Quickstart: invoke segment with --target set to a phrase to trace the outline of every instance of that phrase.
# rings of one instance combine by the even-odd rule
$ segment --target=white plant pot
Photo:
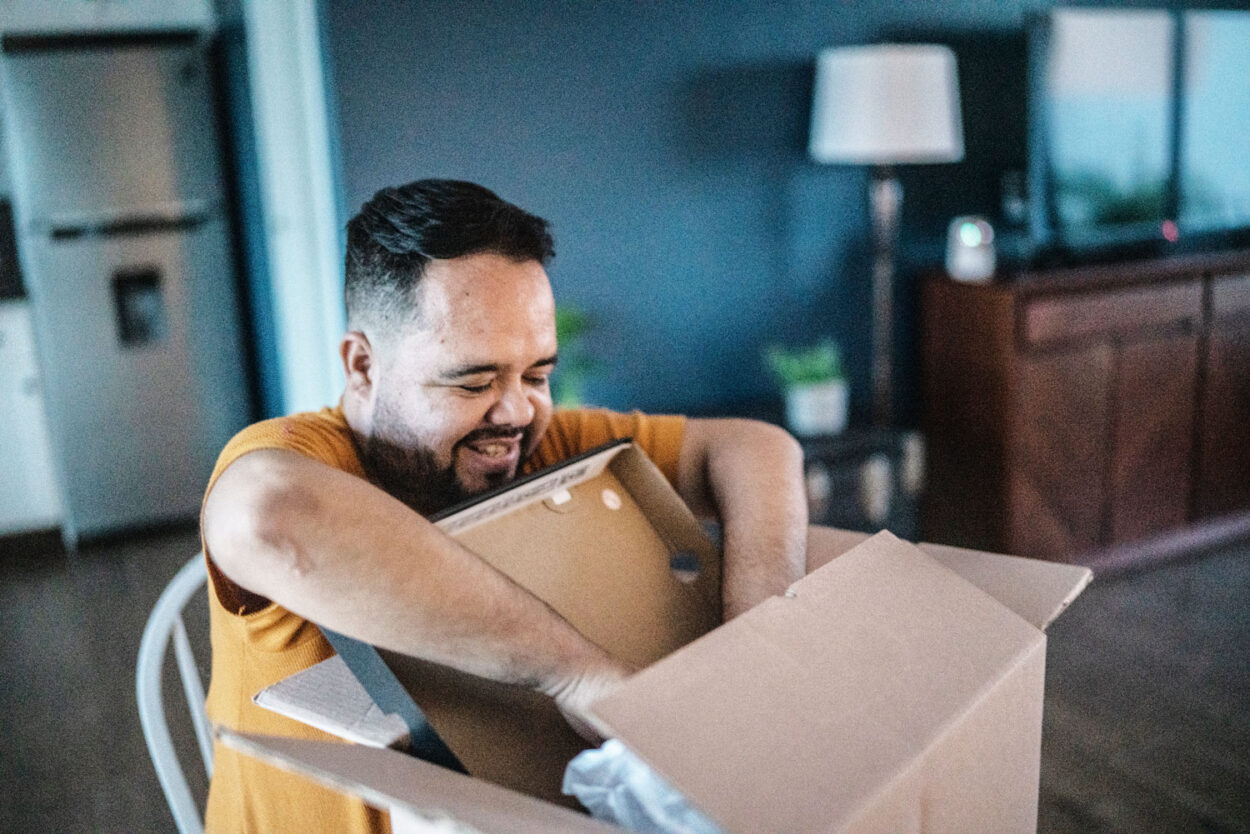
[[[846,427],[848,419],[849,388],[845,379],[801,385],[788,388],[785,393],[786,420],[788,426],[793,433],[800,436],[811,436],[841,433]]]

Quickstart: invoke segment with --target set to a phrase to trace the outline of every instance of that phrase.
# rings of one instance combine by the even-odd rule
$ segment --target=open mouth
[[[489,469],[509,468],[515,466],[519,461],[524,439],[524,431],[513,430],[506,433],[488,432],[475,432],[460,442],[460,447],[469,453],[479,466]]]
[[[468,447],[478,454],[488,458],[503,458],[509,456],[513,450],[517,448],[519,440],[511,442],[490,441],[468,444]]]

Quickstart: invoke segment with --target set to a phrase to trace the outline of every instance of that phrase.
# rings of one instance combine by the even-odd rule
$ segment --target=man
[[[575,728],[589,734],[579,717],[588,705],[632,673],[628,666],[591,643],[550,608],[440,531],[425,516],[471,495],[621,436],[632,436],[696,512],[720,518],[724,537],[723,609],[729,619],[803,576],[807,530],[800,449],[785,431],[757,422],[553,410],[548,382],[558,362],[552,291],[543,266],[554,253],[546,222],[467,182],[426,180],[380,191],[348,225],[345,290],[349,330],[339,346],[347,382],[338,408],[268,421],[242,431],[223,452],[206,494],[201,524],[211,580],[213,671],[208,704],[213,721],[248,731],[321,738],[317,731],[260,710],[249,701],[254,692],[333,653],[313,622],[377,645],[488,678],[533,688],[553,697]],[[219,746],[207,812],[210,831],[374,830],[386,823],[358,802],[243,758]]]

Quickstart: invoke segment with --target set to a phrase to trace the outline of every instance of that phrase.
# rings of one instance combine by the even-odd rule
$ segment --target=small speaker
[[[954,218],[948,229],[946,260],[946,269],[951,278],[961,281],[979,283],[988,282],[993,276],[996,266],[996,259],[993,227],[981,216],[962,216]]]

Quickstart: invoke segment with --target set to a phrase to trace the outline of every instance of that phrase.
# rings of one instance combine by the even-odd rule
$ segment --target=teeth
[[[505,458],[515,453],[519,444],[519,438],[483,438],[466,444],[466,448],[478,455],[492,459],[500,459]]]

